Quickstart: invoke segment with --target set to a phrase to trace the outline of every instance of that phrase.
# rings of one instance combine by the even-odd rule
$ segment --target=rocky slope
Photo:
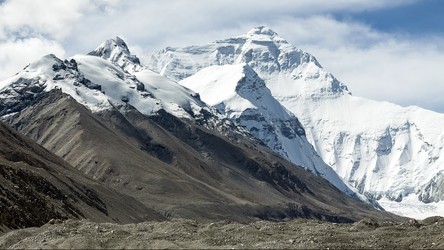
[[[156,212],[147,208],[134,199],[107,188],[88,178],[61,159],[40,146],[33,141],[19,134],[1,122],[0,124],[0,231],[33,226],[40,226],[54,219],[64,220],[70,218],[82,219],[87,218],[99,222],[113,222],[124,223],[139,222],[147,220],[161,220],[166,219]]]
[[[442,130],[444,123],[444,115],[416,107],[402,107],[390,103],[373,101],[363,98],[352,96],[347,87],[324,69],[312,55],[294,47],[267,27],[256,27],[245,35],[214,42],[207,45],[178,48],[166,48],[153,55],[149,66],[153,70],[178,81],[194,75],[200,70],[213,65],[236,65],[242,63],[248,64],[265,83],[275,99],[297,117],[305,129],[306,136],[323,160],[334,169],[343,180],[359,190],[362,194],[378,199],[384,207],[401,214],[420,217],[442,213],[444,209],[442,186],[444,134]]]

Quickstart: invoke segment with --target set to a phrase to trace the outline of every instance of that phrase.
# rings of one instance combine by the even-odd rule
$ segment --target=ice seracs
[[[416,217],[439,214],[439,207],[444,207],[442,191],[444,164],[444,134],[441,130],[444,126],[444,115],[416,107],[403,107],[385,102],[378,102],[358,97],[352,96],[347,87],[328,72],[324,70],[316,59],[310,54],[294,47],[267,27],[260,26],[254,28],[244,35],[214,42],[207,45],[178,48],[166,48],[153,55],[149,68],[173,79],[182,80],[195,74],[200,70],[213,65],[234,65],[244,63],[250,66],[265,83],[274,98],[283,106],[297,117],[305,129],[306,137],[313,145],[320,156],[347,182],[358,189],[363,194],[384,201],[385,208],[400,214],[419,211]],[[422,207],[415,211],[412,206]]]

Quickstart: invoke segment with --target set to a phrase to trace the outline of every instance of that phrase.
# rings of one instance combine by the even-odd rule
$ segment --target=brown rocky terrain
[[[209,223],[204,223],[191,220],[175,220],[160,222],[145,222],[137,224],[120,225],[109,223],[100,224],[89,221],[70,220],[63,222],[54,221],[39,228],[30,228],[13,231],[0,237],[0,248],[57,248],[96,249],[103,248],[158,249],[162,248],[177,249],[189,248],[194,249],[337,249],[424,249],[444,249],[444,217],[433,217],[419,222],[414,220],[403,222],[377,222],[370,220],[364,220],[351,224],[340,224],[311,220],[299,219],[283,222],[258,221],[247,224],[225,221]]]
[[[119,193],[111,189],[105,188],[97,182],[90,179],[75,169],[59,157],[51,153],[33,141],[23,136],[4,124],[0,122],[0,231],[6,231],[11,229],[42,225],[53,219],[82,219],[86,218],[101,222],[118,222],[122,223],[137,222],[148,220],[162,220],[164,217],[128,196]]]

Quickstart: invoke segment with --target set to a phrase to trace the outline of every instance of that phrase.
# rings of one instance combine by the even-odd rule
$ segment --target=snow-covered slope
[[[416,107],[401,107],[392,103],[380,102],[352,96],[347,87],[323,69],[313,56],[292,46],[269,28],[261,26],[254,28],[245,35],[215,42],[207,45],[181,48],[166,48],[153,55],[150,66],[153,70],[176,80],[184,79],[209,66],[246,63],[262,78],[274,97],[298,118],[305,128],[307,138],[327,164],[331,165],[342,178],[368,196],[380,199],[384,207],[395,212],[420,218],[428,215],[437,214],[444,205],[444,131],[444,115]]]
[[[164,109],[173,114],[180,117],[190,117],[189,112],[194,108],[199,106],[199,100],[192,97],[193,93],[180,86],[176,83],[149,70],[143,71],[143,82],[136,77],[123,70],[110,62],[96,56],[76,55],[70,60],[63,61],[52,55],[47,55],[26,67],[26,69],[13,77],[4,81],[0,85],[2,93],[2,99],[11,99],[11,105],[15,104],[12,98],[25,98],[27,94],[29,97],[42,91],[48,91],[52,89],[59,88],[93,111],[108,109],[113,105],[117,106],[126,103],[130,103],[145,114],[152,114],[160,109]],[[3,114],[13,112],[13,106],[3,109]],[[159,84],[167,87],[158,88]]]
[[[88,55],[77,55],[67,60],[62,60],[52,55],[45,56],[29,65],[22,71],[7,80],[0,82],[0,116],[12,114],[19,111],[34,100],[43,91],[47,92],[53,89],[60,89],[71,96],[78,102],[95,112],[121,106],[127,103],[132,105],[143,114],[152,115],[162,109],[177,117],[189,119],[211,128],[232,126],[219,114],[200,100],[197,94],[175,82],[140,65],[138,58],[130,53],[125,43],[119,38],[108,40]]]
[[[233,121],[249,130],[255,137],[261,140],[269,147],[295,164],[302,166],[314,173],[323,177],[328,180],[339,189],[351,195],[354,193],[344,183],[331,167],[325,164],[315,151],[311,144],[307,141],[304,130],[298,119],[280,104],[271,94],[270,90],[266,87],[264,82],[254,71],[249,65],[243,63],[241,64],[218,66],[211,66],[203,69],[192,76],[187,78],[179,83],[185,86],[200,94],[202,100],[208,104],[216,107],[219,111]]]

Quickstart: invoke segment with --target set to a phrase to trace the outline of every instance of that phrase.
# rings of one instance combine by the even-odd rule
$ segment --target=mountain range
[[[176,48],[168,47],[157,52],[147,59],[148,67],[198,92],[203,100],[216,108],[229,119],[243,126],[272,149],[291,162],[304,166],[315,174],[329,178],[330,174],[313,166],[320,166],[318,155],[344,182],[368,198],[377,200],[385,209],[403,215],[420,218],[432,215],[438,215],[444,212],[443,178],[444,164],[443,150],[444,142],[444,115],[417,107],[402,107],[393,103],[375,101],[352,95],[347,86],[324,69],[314,56],[293,46],[271,29],[259,25],[244,35],[217,41],[204,45]],[[306,149],[304,155],[299,155],[298,136],[315,147],[313,153]],[[254,82],[247,91],[243,86],[247,82]],[[288,117],[296,117],[298,122],[293,118],[294,123],[288,122]],[[295,129],[302,126],[304,131]]]
[[[264,82],[248,63],[233,69],[234,74],[245,74],[245,77],[231,79],[233,99],[225,98],[218,105],[210,106],[205,102],[206,97],[145,67],[136,56],[131,54],[125,42],[120,37],[106,41],[87,55],[78,55],[63,60],[53,55],[47,55],[25,67],[22,71],[0,83],[0,116],[2,121],[22,133],[23,140],[32,145],[32,155],[39,159],[45,154],[53,160],[44,162],[59,172],[61,182],[43,173],[45,182],[62,190],[71,190],[64,178],[73,172],[77,180],[94,193],[80,190],[79,198],[86,192],[87,197],[98,197],[92,201],[83,198],[92,208],[77,204],[88,211],[77,217],[94,219],[98,221],[135,222],[146,219],[161,220],[176,218],[203,220],[234,220],[244,222],[261,219],[282,220],[301,217],[340,222],[352,222],[363,218],[384,219],[401,219],[394,215],[377,209],[348,185],[344,184],[338,176],[317,154],[307,140],[306,133],[300,121],[273,97]],[[32,172],[41,165],[28,160],[27,154],[18,154],[13,162],[25,162],[26,171]],[[77,216],[56,207],[60,217],[49,215],[35,222],[32,226],[42,225],[51,217],[64,219]],[[2,175],[7,180],[23,180],[20,170]],[[13,224],[8,218],[0,221],[3,228],[25,227],[29,224]],[[105,207],[117,214],[96,216]],[[39,182],[29,182],[28,188],[39,191]],[[10,199],[11,206],[31,206]],[[41,201],[46,204],[58,204],[56,200],[47,198]],[[270,128],[261,132],[251,128],[259,125]],[[291,156],[302,161],[298,165],[287,160]],[[22,143],[4,139],[13,143],[20,152]],[[296,151],[287,151],[287,145],[297,146]],[[231,101],[247,104],[245,109],[238,103],[230,105]],[[265,112],[258,116],[255,108],[259,108]],[[5,151],[4,155],[15,155],[14,151]],[[271,143],[265,140],[260,135],[269,136]],[[13,185],[8,184],[3,190],[11,190]],[[75,195],[73,191],[65,191],[66,195]],[[6,127],[13,136],[18,133]],[[28,196],[40,196],[37,192]],[[44,149],[29,140],[39,143]],[[231,112],[235,108],[239,108],[238,112]],[[256,93],[257,87],[264,88]],[[19,217],[27,213],[17,213]]]

